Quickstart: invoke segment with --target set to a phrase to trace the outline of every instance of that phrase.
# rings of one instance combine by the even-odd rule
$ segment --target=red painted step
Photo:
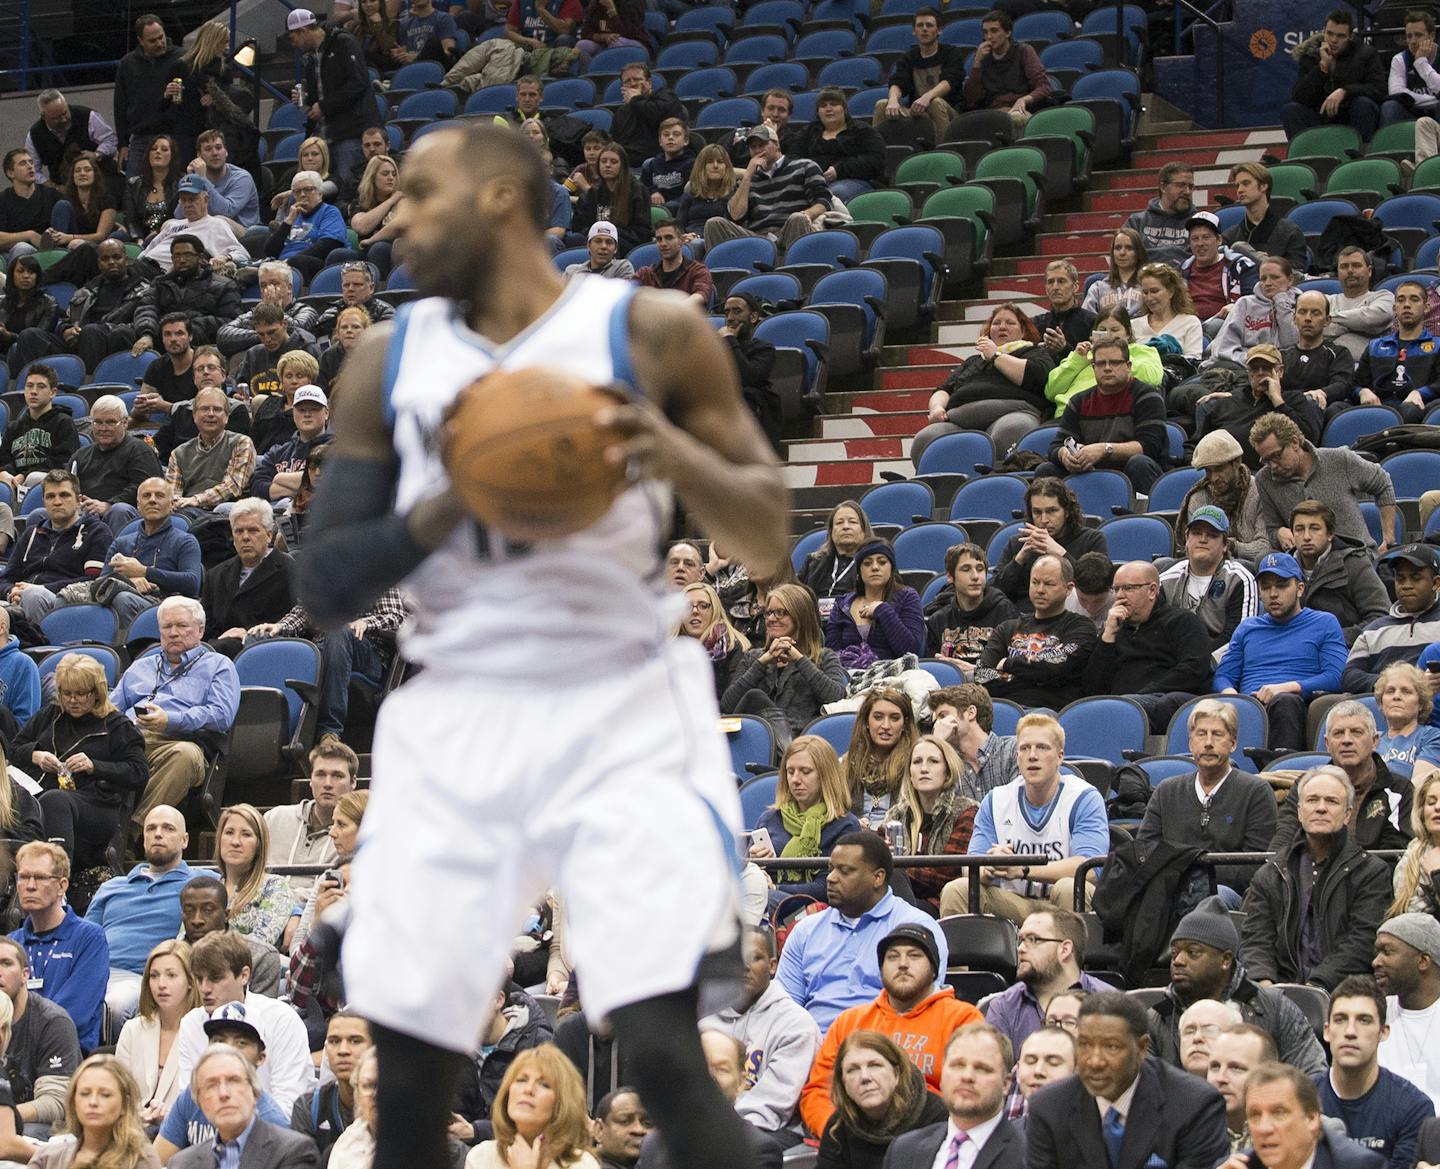
[[[961,358],[942,350],[924,346],[911,346],[908,352],[907,363],[912,365],[931,364],[951,365],[958,364]]]
[[[798,440],[789,444],[787,450],[788,461],[792,463],[814,463],[818,459],[806,457],[807,451],[823,446],[843,444],[847,461],[853,459],[900,459],[904,457],[900,437],[874,437],[847,439],[818,439]],[[904,437],[912,437],[912,431]],[[820,465],[829,465],[828,460]]]
[[[1107,254],[1110,241],[1108,233],[1098,231],[1051,233],[1043,234],[1036,237],[1042,256],[1056,256],[1103,255]]]
[[[881,369],[881,385],[888,390],[918,389],[932,390],[940,384],[950,372],[950,367],[940,367],[913,366]],[[1041,283],[1043,288],[1043,277]]]
[[[856,462],[819,464],[816,469],[814,486],[820,487],[831,486],[868,485],[876,481],[874,466],[869,461],[854,461]]]
[[[1021,276],[991,277],[986,279],[987,292],[1016,292],[1042,297],[1044,293],[1044,275]]]
[[[907,411],[926,410],[930,392],[922,390],[882,390],[856,394],[853,400],[854,407],[882,411]],[[886,375],[901,371],[892,368],[881,371]]]
[[[1157,171],[1162,166],[1171,162],[1187,163],[1196,169],[1214,169],[1217,165],[1217,155],[1221,152],[1213,149],[1198,149],[1173,151],[1163,150],[1137,151],[1133,154],[1130,169],[1153,169]],[[1257,160],[1265,148],[1253,147],[1254,155]]]
[[[1105,265],[1105,253],[1093,250],[1095,242],[1108,242],[1108,238],[1097,234],[1096,240],[1086,241],[1088,246],[1086,250],[1071,250],[1049,255],[1022,257],[1015,258],[1013,262],[1018,275],[1044,274],[1048,264],[1059,258],[1070,258],[1084,271],[1094,270]]]
[[[1248,138],[1254,131],[1247,129],[1186,132],[1163,135],[1157,140],[1155,149],[1174,151],[1204,147],[1225,148],[1232,148],[1246,145]]]
[[[1155,170],[1147,170],[1142,172],[1131,173],[1127,172],[1119,172],[1112,174],[1098,174],[1094,176],[1090,187],[1091,191],[1106,190],[1138,190],[1155,191],[1158,184]]]
[[[924,424],[927,416],[925,410],[911,410],[896,412],[874,413],[860,412],[848,415],[837,415],[832,417],[860,421],[877,437],[913,437]],[[822,435],[828,442],[841,440]]]
[[[1069,212],[1065,219],[1065,236],[1085,232],[1099,232],[1109,236],[1122,224],[1123,220],[1117,218],[1114,210],[1097,210],[1088,212]],[[1140,210],[1149,202],[1147,200],[1128,210]]]
[[[1087,207],[1089,211],[1129,212],[1145,209],[1153,195],[1148,191],[1120,191],[1116,192],[1097,192],[1090,195],[1087,200]]]

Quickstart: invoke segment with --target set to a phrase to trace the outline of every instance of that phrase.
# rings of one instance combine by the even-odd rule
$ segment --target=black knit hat
[[[883,555],[890,561],[893,570],[896,566],[896,559],[893,547],[888,541],[877,538],[872,538],[860,547],[854,555],[854,562],[858,567],[868,556]]]
[[[938,946],[932,932],[922,925],[912,923],[899,925],[883,938],[877,945],[877,957],[882,966],[887,951],[893,944],[906,943],[918,947],[927,955],[936,978],[940,978],[941,972]]]
[[[1240,942],[1238,931],[1229,913],[1218,896],[1211,896],[1202,901],[1197,907],[1181,919],[1172,936],[1172,942],[1183,941],[1196,941],[1220,951],[1235,954],[1239,952]]]

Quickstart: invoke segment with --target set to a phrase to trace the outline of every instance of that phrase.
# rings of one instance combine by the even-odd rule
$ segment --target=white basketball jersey
[[[987,797],[990,801],[996,841],[1009,845],[1017,854],[1042,854],[1049,863],[1075,855],[1071,846],[1070,820],[1075,804],[1091,788],[1087,781],[1071,774],[1061,773],[1059,793],[1043,822],[1032,826],[1018,805],[1024,797],[1024,782],[1019,779],[992,790]],[[1000,885],[1024,896],[1037,896],[1041,885],[1017,878],[1002,881]]]
[[[660,585],[659,543],[670,524],[671,496],[668,486],[648,481],[626,489],[598,522],[571,536],[513,547],[478,523],[464,524],[406,580],[417,609],[404,640],[404,656],[425,666],[524,680],[551,680],[563,676],[592,676],[649,658],[679,616],[679,596]],[[433,297],[410,303],[399,311],[387,358],[384,384],[387,410],[400,463],[396,508],[401,514],[449,481],[440,459],[439,434],[444,412],[462,389],[491,370],[543,365],[562,368],[598,384],[627,383],[634,389],[628,346],[628,311],[634,286],[622,281],[589,277],[574,279],[545,314],[506,344],[495,344],[470,329],[453,301]]]

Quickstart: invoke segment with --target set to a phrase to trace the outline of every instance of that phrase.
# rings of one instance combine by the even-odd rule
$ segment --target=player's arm
[[[658,410],[645,401],[616,408],[611,426],[630,437],[620,452],[621,457],[637,456],[648,472],[672,483],[681,502],[711,537],[758,576],[777,571],[787,554],[786,523],[788,496],[769,445],[741,397],[732,359],[724,344],[691,304],[660,292],[637,292],[631,319],[633,359],[637,380],[652,396]]]
[[[368,330],[346,362],[347,391],[334,414],[335,441],[312,510],[303,551],[296,561],[302,602],[316,624],[332,628],[361,614],[385,591],[405,578],[442,543],[465,514],[456,496],[448,489],[420,501],[403,516],[394,513],[393,504],[398,465],[385,416],[382,395],[384,363],[392,326],[383,323]]]

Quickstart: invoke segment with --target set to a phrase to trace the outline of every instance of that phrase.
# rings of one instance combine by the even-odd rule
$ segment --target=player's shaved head
[[[459,129],[457,134],[456,157],[466,174],[492,181],[514,181],[521,189],[521,201],[535,227],[543,232],[549,222],[551,206],[551,180],[540,153],[529,139],[508,127],[480,123]],[[449,137],[449,130],[426,137]]]

